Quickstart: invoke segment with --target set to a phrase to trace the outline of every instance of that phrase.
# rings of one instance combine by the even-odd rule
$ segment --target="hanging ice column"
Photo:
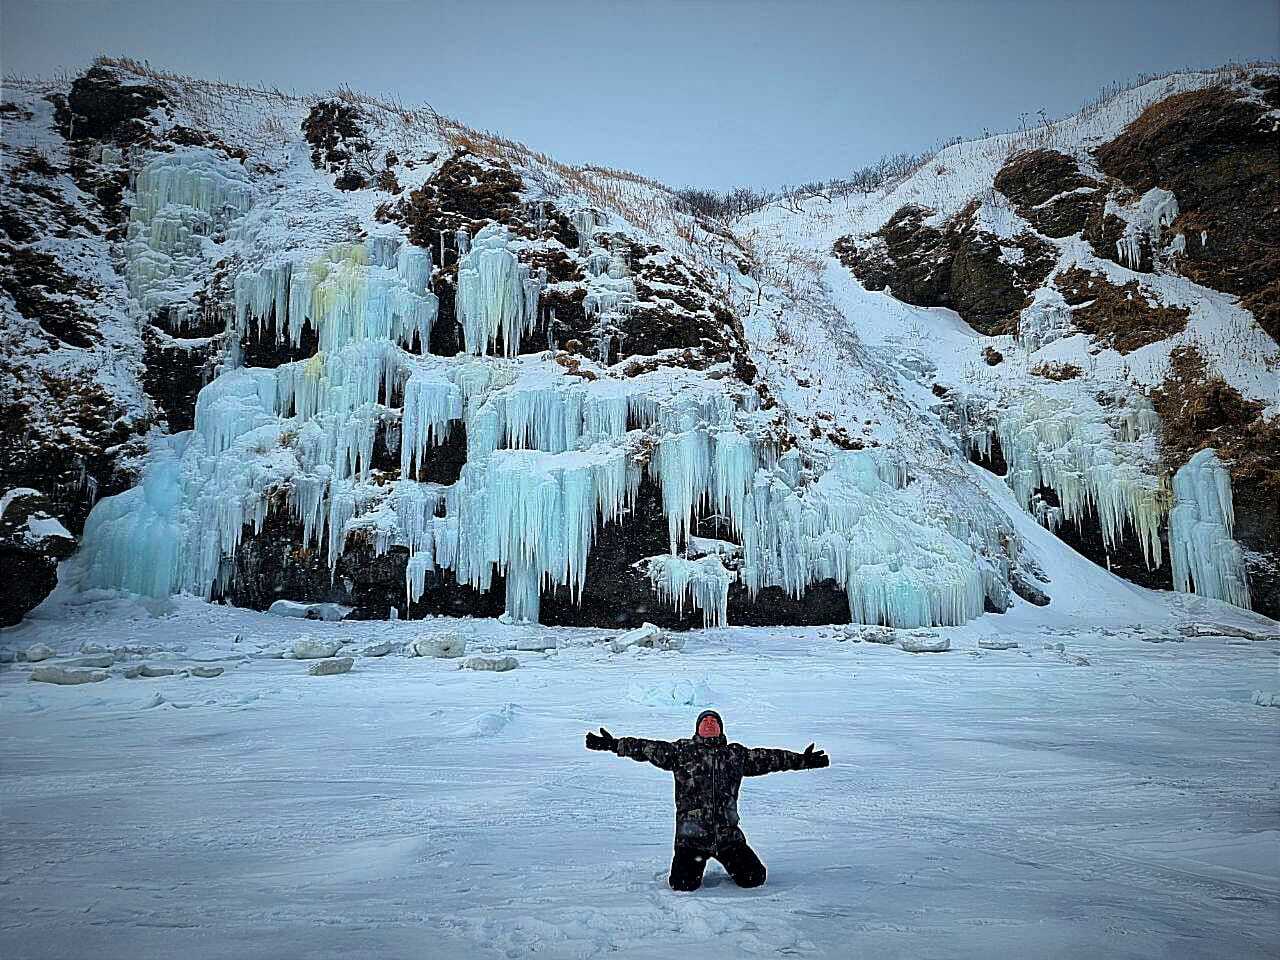
[[[501,333],[504,354],[509,357],[518,356],[522,337],[533,330],[537,322],[539,296],[545,281],[544,273],[532,277],[528,267],[520,263],[509,247],[510,240],[505,227],[494,223],[480,231],[459,263],[456,312],[463,329],[465,349],[472,354],[487,354]]]
[[[335,352],[353,340],[389,340],[410,349],[416,342],[425,353],[438,312],[438,298],[428,289],[433,269],[431,251],[390,237],[374,237],[366,244],[339,244],[309,264],[287,261],[237,275],[235,286],[236,317],[239,329],[246,330],[251,317],[260,325],[274,315],[276,341],[300,345],[304,326],[309,323],[317,333],[321,352]]]
[[[1205,449],[1194,455],[1173,477],[1174,505],[1170,514],[1169,536],[1175,589],[1222,600],[1249,609],[1250,599],[1242,549],[1232,538],[1234,518],[1230,475],[1212,449]]]
[[[681,615],[687,602],[702,612],[704,627],[718,627],[727,625],[727,608],[730,585],[736,578],[734,573],[725,568],[719,555],[712,554],[697,560],[690,560],[675,556],[661,556],[649,558],[648,573],[651,583],[664,601],[673,606],[677,615]]]
[[[1081,524],[1096,510],[1104,545],[1109,551],[1122,541],[1128,526],[1133,526],[1149,568],[1158,568],[1164,560],[1159,528],[1166,511],[1166,501],[1151,460],[1149,440],[1158,432],[1159,420],[1149,401],[1141,397],[1126,397],[1122,406],[1104,409],[1089,392],[1066,398],[1028,390],[1008,398],[1006,408],[995,413],[996,423],[986,429],[974,427],[989,412],[980,405],[960,407],[969,448],[989,458],[993,436],[997,438],[1009,466],[1005,481],[1025,508],[1031,511],[1040,487],[1050,487],[1059,499],[1059,508],[1035,510],[1036,519],[1054,531],[1063,519]]]

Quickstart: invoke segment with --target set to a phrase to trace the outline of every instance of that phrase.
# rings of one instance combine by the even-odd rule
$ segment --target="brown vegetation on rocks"
[[[1047,361],[1033,366],[1030,371],[1032,375],[1059,382],[1075,379],[1081,376],[1083,372],[1078,365],[1069,362]]]
[[[1093,208],[1099,205],[1099,182],[1081,172],[1075,159],[1060,152],[1046,149],[1018,152],[996,175],[993,186],[1016,205],[1017,212],[1043,234],[1055,238],[1069,236],[1083,231]]]
[[[1124,355],[1149,344],[1161,341],[1185,329],[1189,315],[1187,308],[1164,306],[1150,301],[1135,279],[1117,287],[1101,274],[1092,273],[1079,267],[1073,267],[1055,277],[1055,282],[1072,311],[1075,325],[1105,346],[1112,347]]]
[[[1265,114],[1280,106],[1280,83],[1274,75],[1254,79],[1257,99],[1228,84],[1177,94],[1151,105],[1119,136],[1094,151],[1099,167],[1138,194],[1157,186],[1174,192],[1181,211],[1167,235],[1184,234],[1185,248],[1178,260],[1178,271],[1197,282],[1239,296],[1274,338],[1280,327],[1280,178],[1277,174],[1277,158],[1280,154],[1280,125]]]
[[[1197,451],[1212,447],[1231,472],[1235,520],[1234,538],[1244,547],[1253,609],[1272,617],[1280,617],[1280,417],[1263,418],[1264,403],[1246,399],[1218,375],[1210,373],[1201,355],[1193,346],[1177,347],[1171,355],[1169,372],[1161,386],[1152,391],[1151,400],[1161,419],[1161,454],[1167,468],[1177,470]]]

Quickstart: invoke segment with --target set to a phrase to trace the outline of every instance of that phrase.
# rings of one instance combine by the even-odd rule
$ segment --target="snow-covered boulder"
[[[53,648],[43,643],[36,643],[25,649],[25,659],[29,662],[38,662],[46,660],[55,656],[56,652]]]
[[[129,666],[123,672],[123,676],[128,679],[143,678],[156,678],[172,676],[177,673],[176,668],[168,667],[156,667],[145,663]]]
[[[72,670],[61,666],[49,665],[36,667],[30,675],[30,680],[60,685],[77,685],[87,683],[105,681],[109,675],[106,670]]]
[[[860,637],[865,642],[888,645],[894,644],[897,639],[897,633],[890,628],[875,626],[863,626],[859,632]]]
[[[516,642],[515,649],[519,651],[532,652],[545,652],[558,649],[558,641],[554,636],[546,635],[537,635],[519,638]]]
[[[271,604],[267,612],[273,615],[295,618],[333,622],[341,621],[352,612],[353,608],[334,603],[302,603],[285,600],[278,600]]]
[[[475,656],[467,659],[460,667],[477,671],[504,672],[516,669],[519,665],[519,661],[513,656],[493,657]]]
[[[902,634],[898,640],[898,646],[904,651],[914,653],[933,653],[950,651],[950,639],[934,634]]]
[[[616,636],[608,642],[611,653],[620,653],[633,648],[642,648],[662,650],[677,650],[682,649],[684,642],[682,638],[670,635],[652,623],[644,623],[643,625]]]
[[[392,646],[392,642],[383,640],[365,647],[361,652],[361,656],[368,657],[382,657],[387,655],[391,652]]]
[[[1007,650],[1019,648],[1019,642],[1003,638],[991,638],[985,637],[978,640],[977,645],[980,649],[993,650]]]
[[[302,637],[294,641],[291,652],[294,659],[324,659],[334,657],[342,645],[339,640],[328,639],[315,637]]]
[[[67,662],[63,665],[70,667],[107,668],[111,667],[114,663],[114,656],[108,653],[80,657]]]
[[[312,676],[328,676],[350,672],[354,662],[354,657],[337,658],[317,660],[308,666],[307,673]]]
[[[464,655],[466,646],[466,639],[455,633],[440,633],[420,638],[412,642],[411,649],[413,655],[420,657],[447,658],[456,658]]]
[[[195,665],[188,671],[191,676],[199,678],[215,678],[224,674],[224,668],[220,666],[208,665]]]

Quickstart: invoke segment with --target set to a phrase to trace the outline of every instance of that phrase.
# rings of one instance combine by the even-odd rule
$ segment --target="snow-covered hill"
[[[1277,316],[1280,268],[1274,254],[1280,197],[1273,166],[1280,135],[1280,78],[1272,68],[1174,75],[1119,92],[1060,122],[945,148],[910,174],[869,193],[846,187],[774,203],[736,223],[735,230],[776,282],[823,286],[848,338],[913,381],[924,408],[948,423],[978,462],[1002,475],[1019,503],[1084,554],[1139,583],[1215,595],[1277,616],[1280,550],[1280,390]]]
[[[730,226],[696,216],[667,188],[620,171],[573,167],[434,114],[349,93],[308,99],[155,73],[132,63],[104,62],[73,82],[7,82],[5,94],[2,405],[8,421],[3,487],[34,489],[0,559],[24,577],[3,603],[11,623],[47,594],[67,537],[33,540],[31,516],[84,534],[49,607],[85,591],[122,590],[160,598],[179,591],[261,608],[278,599],[340,601],[365,619],[475,613],[569,625],[881,622],[905,627],[958,623],[1029,602],[1050,618],[1085,609],[1135,610],[1165,603],[1081,557],[1035,519],[1134,580],[1275,611],[1275,503],[1266,450],[1275,437],[1277,344],[1255,320],[1274,316],[1273,290],[1198,254],[1218,243],[1212,202],[1193,205],[1159,182],[1140,193],[1089,151],[1117,140],[1150,104],[1210,90],[1227,99],[1197,108],[1224,117],[1245,102],[1266,150],[1275,134],[1273,73],[1182,75],[1125,93],[1051,128],[954,146],[886,190],[778,203]],[[1184,431],[1181,459],[1170,455],[1169,369],[1211,393],[1214,406]],[[1225,130],[1237,157],[1254,148],[1238,125]],[[1235,223],[1232,262],[1255,240]],[[1003,485],[972,459],[1007,468]]]

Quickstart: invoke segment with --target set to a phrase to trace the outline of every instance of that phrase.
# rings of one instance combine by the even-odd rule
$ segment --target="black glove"
[[[598,735],[589,731],[586,735],[586,749],[602,751],[616,752],[618,741],[602,726]]]
[[[831,763],[825,751],[820,750],[816,750],[816,745],[811,742],[802,755],[802,769],[815,769],[828,767]]]

